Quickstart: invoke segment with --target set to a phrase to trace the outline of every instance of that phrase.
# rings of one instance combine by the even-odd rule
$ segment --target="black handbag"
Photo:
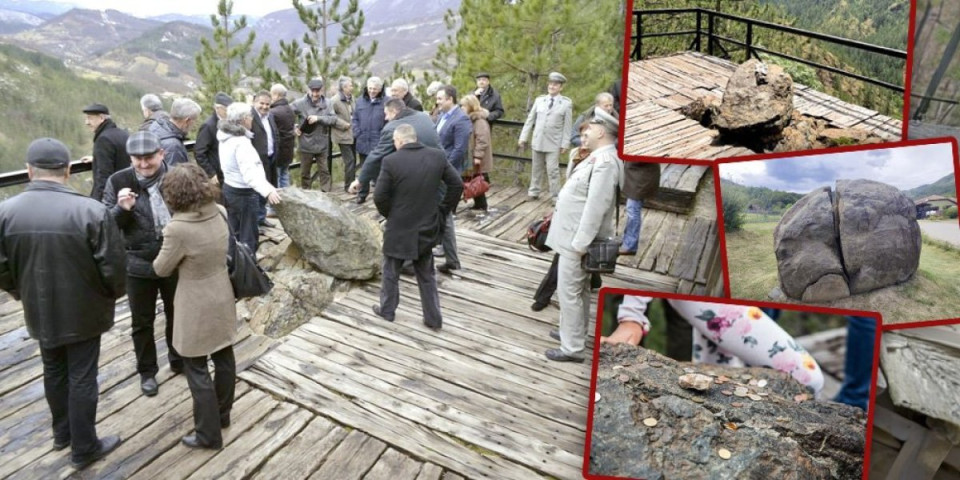
[[[528,225],[527,234],[527,242],[529,247],[534,250],[542,252],[547,252],[553,250],[548,246],[546,245],[546,241],[552,219],[553,212],[546,215],[541,219],[535,221]]]
[[[621,244],[621,238],[617,237],[596,238],[587,246],[587,250],[581,260],[581,266],[584,271],[588,273],[614,273],[619,253],[619,249]],[[619,183],[618,181],[614,198],[614,202],[616,206],[616,227],[615,231],[619,231]],[[588,176],[588,186],[592,175],[592,166],[589,178]]]
[[[236,299],[246,298],[264,295],[270,291],[274,284],[263,269],[257,264],[255,255],[246,244],[237,241],[225,216],[221,211],[221,215],[227,223],[229,232],[228,237],[228,243],[227,262],[229,275]]]

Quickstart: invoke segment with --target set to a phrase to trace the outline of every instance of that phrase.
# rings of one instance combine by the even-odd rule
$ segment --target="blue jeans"
[[[638,200],[628,199],[626,203],[626,221],[621,248],[621,250],[633,252],[637,251],[642,222],[641,214],[642,210],[642,201]]]
[[[256,252],[259,238],[258,215],[260,195],[253,188],[235,188],[224,184],[223,193],[225,205],[228,215],[228,219],[232,233],[236,236],[237,241],[244,243],[249,247],[251,251]]]
[[[276,168],[277,176],[277,187],[282,188],[290,186],[290,181],[289,166],[282,167],[278,166],[274,168]]]
[[[876,319],[869,317],[848,316],[845,364],[844,369],[844,380],[840,390],[833,400],[867,410],[870,393],[875,338],[876,332]]]

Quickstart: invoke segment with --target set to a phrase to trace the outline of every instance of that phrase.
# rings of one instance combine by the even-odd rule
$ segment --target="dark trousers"
[[[370,189],[370,182],[361,182],[358,192],[359,197],[365,198],[369,195]],[[358,153],[357,155],[359,160],[357,167],[359,170],[363,165],[367,156],[367,154]]]
[[[310,189],[314,180],[318,180],[321,191],[326,191],[330,184],[331,178],[327,163],[328,152],[324,151],[325,152],[315,153],[299,152],[301,175],[301,188],[306,189]],[[316,172],[312,172],[312,165],[316,165]]]
[[[683,318],[673,307],[669,302],[664,301],[663,304],[666,323],[667,338],[666,347],[666,355],[671,358],[680,361],[688,362],[692,360],[693,356],[693,328],[690,323]]]
[[[154,326],[156,318],[156,303],[158,292],[163,302],[165,319],[165,338],[168,349],[168,358],[171,369],[182,370],[183,366],[182,360],[172,344],[174,313],[174,299],[178,277],[174,275],[166,278],[153,279],[127,276],[126,289],[131,312],[132,336],[137,362],[137,371],[143,377],[154,377],[159,371],[154,333]]]
[[[184,358],[186,377],[192,395],[195,430],[198,441],[203,445],[218,448],[222,446],[221,424],[229,423],[235,393],[236,371],[235,359],[232,346],[228,346],[210,355],[214,365],[214,377],[212,381],[208,369],[207,356]]]
[[[344,167],[344,190],[347,190],[349,186],[355,179],[357,166],[356,161],[354,144],[344,144],[342,143],[337,145],[339,145]]]
[[[434,328],[440,328],[442,323],[432,251],[428,251],[413,262],[413,264],[418,285],[425,325]],[[384,317],[392,319],[395,315],[399,302],[399,280],[400,270],[405,260],[391,257],[384,256],[382,282],[380,294],[380,305],[381,313]]]
[[[98,396],[97,376],[101,337],[99,335],[91,339],[51,348],[40,348],[43,370],[45,396],[52,414],[54,437],[57,442],[71,441],[72,457],[77,460],[87,458],[100,450],[95,426]]]
[[[559,254],[555,254],[548,272],[542,280],[534,296],[534,300],[538,303],[543,304],[549,304],[557,288],[558,276],[558,270]],[[591,285],[591,289],[599,289],[602,285],[602,280],[599,274],[593,273],[590,278]]]
[[[239,241],[247,245],[253,253],[257,251],[259,237],[258,216],[260,195],[253,188],[235,188],[224,184],[223,193],[229,222],[231,230]]]
[[[487,210],[488,207],[487,200],[484,193],[475,197],[474,198],[474,206],[471,208],[476,209]],[[488,173],[482,173],[483,177],[485,181],[490,182],[490,178]]]

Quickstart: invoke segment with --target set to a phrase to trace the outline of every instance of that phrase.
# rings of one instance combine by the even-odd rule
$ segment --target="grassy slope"
[[[830,307],[872,311],[879,311],[883,316],[883,321],[888,324],[949,318],[960,316],[960,251],[929,242],[925,238],[917,274],[905,283],[875,291],[821,304]],[[769,300],[768,293],[779,284],[772,238],[776,222],[745,223],[743,231],[727,234],[726,238],[731,290],[733,298]]]

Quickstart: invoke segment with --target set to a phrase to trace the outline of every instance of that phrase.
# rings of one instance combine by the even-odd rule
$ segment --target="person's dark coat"
[[[90,197],[98,201],[101,199],[107,180],[115,172],[130,166],[130,159],[126,151],[126,142],[129,134],[126,130],[118,128],[113,120],[107,119],[99,125],[94,134],[93,162],[92,167],[94,183]]]
[[[461,108],[454,106],[448,118],[439,131],[441,145],[447,156],[448,161],[452,164],[457,171],[462,173],[467,162],[468,149],[473,126],[471,121]],[[437,119],[438,125],[443,117],[442,113]]]
[[[488,110],[489,114],[487,118],[488,123],[491,123],[500,118],[502,118],[505,113],[500,95],[492,86],[489,85],[479,98],[481,107]]]
[[[414,97],[410,91],[407,91],[402,100],[406,107],[418,111],[424,111],[421,102]]]
[[[164,149],[164,162],[170,167],[180,163],[184,163],[189,161],[188,154],[184,142],[186,138],[186,133],[176,126],[169,117],[158,117],[147,129],[156,135],[160,140],[161,147]]]
[[[217,177],[221,185],[223,181],[223,174],[220,165],[218,150],[218,143],[216,139],[217,124],[219,119],[215,112],[201,125],[198,131],[194,147],[194,154],[198,165],[204,170],[208,177]]]
[[[285,98],[276,101],[271,104],[270,114],[274,119],[277,126],[278,142],[275,146],[275,153],[274,164],[278,167],[287,167],[291,164],[294,157],[296,137],[295,131],[296,119],[296,113]]]
[[[268,154],[268,141],[266,137],[266,131],[259,113],[253,107],[252,111],[253,119],[251,131],[253,132],[253,137],[251,141],[261,160],[268,182],[272,185],[277,186],[277,178],[275,165]],[[276,155],[278,140],[278,132],[275,120],[271,114],[268,119],[271,129],[271,136],[273,137],[274,151]]]
[[[407,124],[413,126],[419,143],[427,147],[441,149],[440,140],[434,124],[426,113],[404,108],[395,118],[384,126],[381,132],[378,144],[367,157],[358,176],[358,181],[362,184],[375,180],[379,176],[382,159],[388,155],[396,151],[393,140],[393,134],[398,125]]]
[[[621,98],[622,80],[618,78],[611,86],[608,92],[613,96],[613,102],[614,108],[619,112],[623,107],[620,102],[621,102]]]
[[[0,203],[0,287],[22,302],[25,322],[29,335],[38,340],[42,348],[52,348],[93,338],[109,330],[114,322],[115,300],[125,294],[125,258],[121,235],[112,216],[104,205],[64,185],[49,181],[34,181],[27,186],[24,192]]]
[[[376,97],[371,99],[365,87],[362,94],[357,100],[352,120],[352,128],[356,143],[356,152],[362,155],[369,155],[378,144],[382,130],[386,124],[384,106],[386,99],[382,90]]]
[[[138,128],[139,131],[148,131],[153,124],[160,118],[164,118],[169,119],[169,115],[166,111],[160,110],[151,113],[148,117],[147,116]]]
[[[378,211],[386,218],[383,247],[383,254],[389,257],[403,259],[418,259],[439,242],[441,223],[448,212],[454,209],[462,193],[463,185],[458,172],[448,163],[442,150],[426,147],[418,143],[410,143],[384,158],[383,165],[374,192],[374,201]],[[438,204],[437,193],[442,184],[446,186],[444,199]]]
[[[300,152],[314,154],[327,153],[330,135],[330,128],[344,122],[338,118],[325,98],[321,96],[315,104],[308,94],[295,102],[291,105],[297,116],[298,124],[305,121],[310,116],[316,116],[318,126],[309,133],[305,131],[300,134],[298,147]]]
[[[127,257],[127,274],[133,277],[152,279],[159,279],[151,265],[162,247],[162,236],[158,236],[155,232],[153,213],[148,190],[141,187],[138,181],[133,166],[115,173],[110,177],[104,192],[103,203],[108,207],[123,235]],[[129,188],[138,195],[133,208],[129,211],[121,208],[117,203],[117,194],[124,188]]]
[[[645,201],[655,196],[659,190],[660,181],[661,165],[658,163],[654,163],[631,161],[624,161],[624,178],[623,195],[630,199]]]

